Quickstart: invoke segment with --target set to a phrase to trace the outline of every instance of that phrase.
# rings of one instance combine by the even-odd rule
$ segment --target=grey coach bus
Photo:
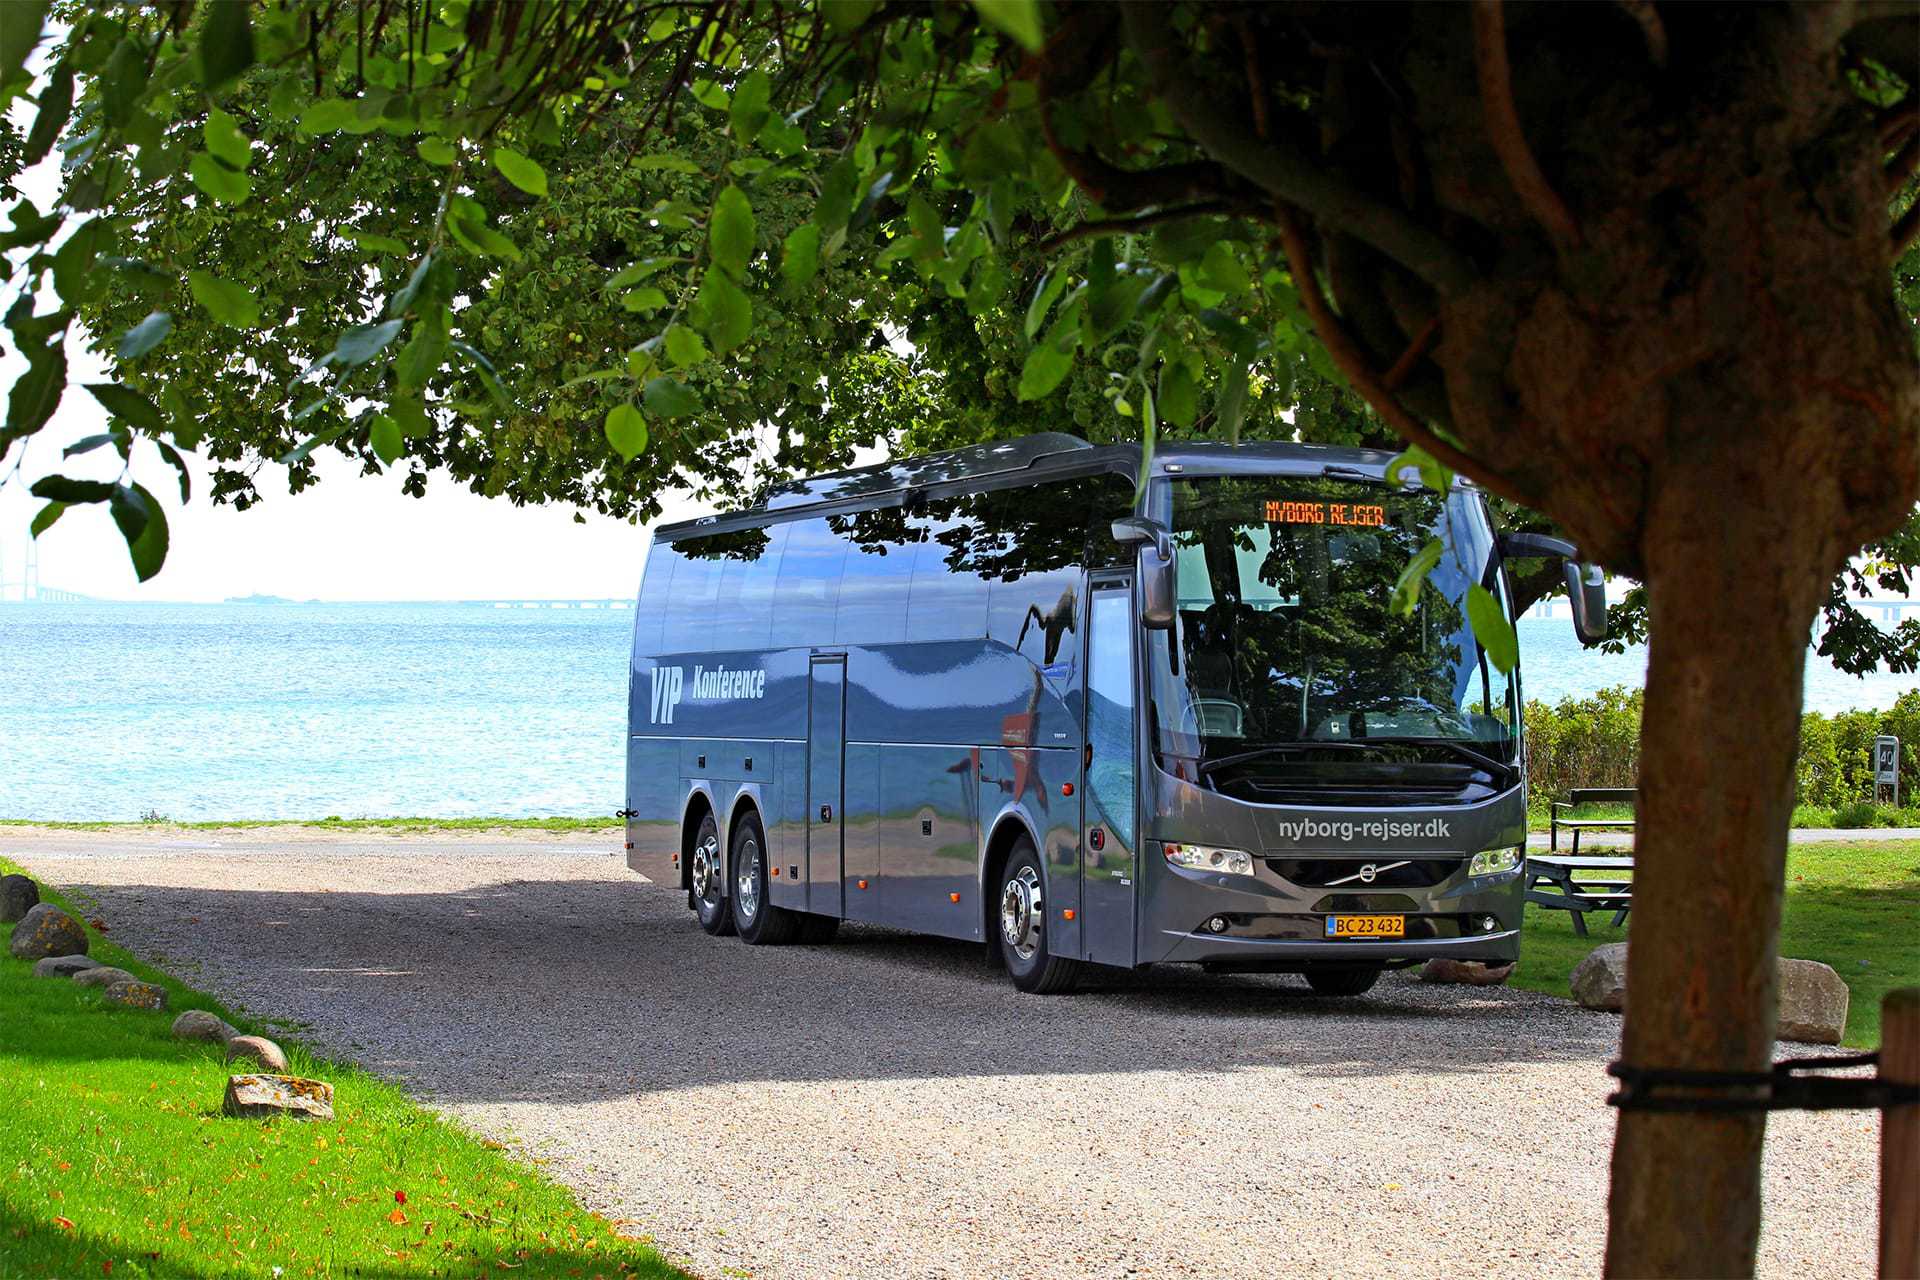
[[[753,509],[659,528],[639,593],[630,680],[626,843],[632,870],[684,893],[704,930],[762,944],[829,940],[844,919],[987,943],[1024,991],[1064,991],[1092,964],[1125,967],[1188,961],[1226,969],[1300,972],[1319,993],[1360,994],[1388,967],[1439,955],[1502,963],[1517,957],[1526,805],[1519,681],[1488,661],[1466,616],[1473,587],[1508,609],[1504,556],[1562,556],[1582,634],[1603,626],[1604,594],[1565,542],[1529,535],[1496,536],[1480,494],[1465,482],[1442,494],[1385,474],[1389,454],[1308,446],[1162,446],[1142,486],[1140,450],[1049,434],[809,480],[773,490]],[[1388,607],[1408,560],[1437,539],[1440,556],[1409,614]]]

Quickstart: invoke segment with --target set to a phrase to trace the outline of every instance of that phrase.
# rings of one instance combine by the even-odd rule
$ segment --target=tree
[[[168,399],[163,350],[170,331],[222,333],[233,360],[305,316],[270,312],[253,283],[116,252],[147,186],[183,168],[210,217],[244,209],[253,193],[248,132],[231,107],[248,79],[304,67],[272,90],[305,136],[348,150],[377,133],[409,141],[437,191],[432,219],[386,220],[421,200],[369,189],[363,226],[399,242],[407,263],[326,325],[342,325],[321,375],[377,452],[427,457],[521,411],[495,370],[542,353],[451,338],[509,277],[497,266],[551,247],[558,229],[512,211],[520,196],[546,202],[571,152],[622,147],[641,165],[671,155],[685,114],[725,123],[729,158],[698,159],[684,196],[627,224],[698,230],[659,287],[658,330],[584,381],[611,449],[640,456],[648,419],[770,385],[818,388],[823,358],[766,332],[774,315],[875,298],[881,330],[933,313],[1020,359],[1011,387],[982,369],[982,417],[1091,394],[1151,444],[1163,421],[1236,439],[1258,384],[1278,385],[1304,357],[1341,377],[1423,455],[1557,521],[1599,562],[1645,581],[1651,642],[1643,752],[1642,857],[1623,1057],[1630,1066],[1754,1072],[1772,1050],[1775,951],[1805,636],[1852,552],[1895,533],[1920,491],[1920,377],[1888,272],[1920,225],[1904,186],[1915,169],[1920,9],[1898,4],[1504,6],[1169,3],[1043,7],[1029,0],[944,4],[446,0],[439,5],[208,2],[82,12],[42,89],[25,153],[44,153],[68,126],[65,204],[53,216],[17,205],[7,234],[30,281],[50,274],[63,305],[46,315],[17,302],[7,323],[28,361],[0,438],[7,450],[44,427],[66,383],[59,340],[96,271],[156,278],[165,307],[111,335],[123,380],[96,392],[124,423],[114,444],[192,437],[196,407]],[[1759,1221],[1759,1115],[1623,1112],[1616,1144],[1608,1264],[1613,1274],[1737,1274],[1751,1269]],[[108,503],[147,571],[159,505],[127,478],[38,485],[56,503]],[[0,33],[0,85],[21,94],[33,40],[14,4]],[[588,412],[540,375],[536,424],[576,434]],[[622,236],[615,279],[637,287],[648,269]],[[551,485],[587,465],[572,446],[548,463]],[[470,294],[435,277],[452,262]]]

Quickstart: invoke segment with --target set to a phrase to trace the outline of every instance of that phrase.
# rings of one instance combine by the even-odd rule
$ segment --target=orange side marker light
[[[1074,793],[1074,786],[1070,781],[1062,784],[1061,789],[1061,793],[1063,797],[1071,797]]]
[[[1074,921],[1076,914],[1073,909],[1064,909],[1063,916],[1066,921]]]
[[[772,877],[778,878],[780,874],[780,870],[778,866],[774,866],[770,868]]]
[[[861,890],[866,890],[868,887],[868,882],[864,879],[857,880],[857,887]]]
[[[961,894],[954,892],[950,894],[950,902],[958,904],[961,900]]]

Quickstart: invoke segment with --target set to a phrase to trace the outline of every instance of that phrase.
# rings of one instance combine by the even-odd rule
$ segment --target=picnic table
[[[1591,910],[1614,911],[1613,926],[1618,927],[1626,921],[1631,905],[1631,878],[1575,879],[1575,873],[1582,871],[1610,871],[1631,876],[1634,864],[1631,857],[1586,856],[1582,857],[1549,854],[1525,858],[1525,899],[1538,905],[1571,913],[1575,932],[1579,937],[1588,937],[1584,916]]]
[[[1566,801],[1555,801],[1550,804],[1550,848],[1557,853],[1559,832],[1563,827],[1572,833],[1572,854],[1579,855],[1580,831],[1591,829],[1634,830],[1635,818],[1592,818],[1576,819],[1571,816],[1581,805],[1612,803],[1637,804],[1637,788],[1571,788]]]

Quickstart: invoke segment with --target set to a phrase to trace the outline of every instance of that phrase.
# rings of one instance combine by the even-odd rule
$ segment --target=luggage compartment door
[[[1132,582],[1128,576],[1099,574],[1090,581],[1086,676],[1086,741],[1083,753],[1082,896],[1084,957],[1103,964],[1131,967],[1135,964],[1136,820],[1137,799],[1136,668]]]
[[[814,656],[809,665],[806,810],[807,910],[819,914],[843,917],[842,886],[844,847],[845,655]]]

